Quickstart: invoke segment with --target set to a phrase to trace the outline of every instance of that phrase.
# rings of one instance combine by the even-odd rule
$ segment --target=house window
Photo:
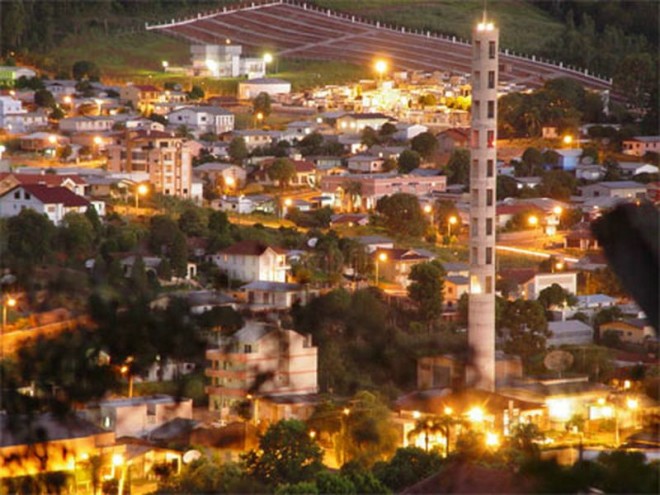
[[[489,71],[488,74],[488,89],[495,89],[495,71]]]
[[[487,118],[491,119],[494,118],[494,111],[495,103],[493,100],[489,100],[487,104]]]
[[[492,280],[493,280],[492,276],[486,276],[485,285],[485,291],[488,295],[489,294],[493,292],[493,284]]]
[[[244,353],[248,354],[251,353],[252,353],[252,346],[249,344],[245,344],[244,347]]]
[[[472,107],[473,114],[477,120],[480,116],[480,102],[477,100],[473,102],[473,109]]]
[[[473,130],[471,136],[471,145],[473,148],[477,148],[479,145],[479,131],[477,130]]]
[[[490,41],[489,44],[489,59],[494,59],[496,55],[496,42],[494,41]]]
[[[488,159],[490,160],[487,160],[487,177],[493,177],[494,175],[494,162],[492,159]]]
[[[479,190],[477,189],[473,189],[472,191],[471,202],[473,206],[478,206],[479,200]]]
[[[493,206],[493,199],[494,201],[493,194],[493,189],[487,189],[486,193],[486,200],[487,206]]]
[[[471,235],[473,236],[477,236],[478,234],[478,219],[476,218],[472,218],[471,227]]]
[[[480,71],[475,71],[473,75],[472,88],[474,90],[479,90],[480,88]]]
[[[487,133],[487,144],[488,148],[493,148],[495,144],[495,135],[494,131],[489,130]]]
[[[471,262],[474,264],[478,264],[478,249],[477,247],[473,247],[471,251]]]
[[[492,264],[493,256],[492,249],[491,247],[487,247],[486,250],[486,264],[488,265]]]
[[[480,57],[481,46],[481,42],[479,41],[475,41],[474,48],[474,57],[475,59],[479,59]]]
[[[20,191],[16,191],[14,194],[14,199],[20,199]]]
[[[478,176],[479,164],[477,159],[474,159],[472,162],[472,175],[473,177],[477,177]]]
[[[492,235],[493,231],[493,219],[491,218],[487,218],[486,221],[486,235]]]

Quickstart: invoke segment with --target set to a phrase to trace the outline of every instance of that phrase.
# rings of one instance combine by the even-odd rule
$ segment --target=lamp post
[[[531,215],[528,219],[528,225],[533,229],[531,230],[535,230],[539,223],[539,220],[537,216],[533,215]]]
[[[139,198],[140,196],[144,196],[148,193],[149,189],[147,185],[143,184],[140,184],[136,187],[135,192],[135,207],[137,211],[139,207]]]
[[[164,60],[163,59],[162,64],[163,72],[167,72],[169,65],[168,61]]]
[[[8,295],[3,297],[2,304],[2,326],[0,330],[0,361],[4,360],[4,335],[6,330],[7,324],[7,318],[8,308],[12,308],[16,306],[17,302],[16,299]]]
[[[274,59],[273,55],[270,53],[265,53],[263,57],[264,62],[265,66],[265,72],[267,75],[268,71],[268,64],[269,66],[272,62],[273,64]]]
[[[376,257],[375,268],[375,286],[378,287],[379,285],[379,262],[383,262],[387,261],[387,254],[383,252],[382,252]]]
[[[571,135],[565,135],[562,140],[563,144],[568,148],[570,147],[573,142],[573,136]]]
[[[291,198],[285,198],[283,202],[283,205],[281,209],[281,217],[279,218],[283,219],[288,212],[288,208],[290,208],[291,207],[293,203]]]
[[[235,178],[231,176],[224,178],[224,184],[226,189],[225,193],[233,189],[236,183]]]
[[[348,427],[347,422],[351,412],[350,408],[344,408],[342,411],[341,421],[342,427],[342,435],[341,464],[345,464],[347,455],[348,431]]]
[[[261,124],[264,118],[264,114],[261,112],[257,112],[255,115],[255,128],[260,127],[261,127]]]
[[[448,218],[447,227],[447,233],[449,240],[451,237],[451,226],[456,224],[457,222],[457,217],[452,215]]]
[[[376,61],[374,67],[379,76],[379,80],[382,84],[383,76],[388,69],[388,65],[386,61],[381,59]]]

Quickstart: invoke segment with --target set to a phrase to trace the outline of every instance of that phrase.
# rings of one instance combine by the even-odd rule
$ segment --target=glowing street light
[[[539,220],[537,216],[533,215],[528,218],[528,224],[533,228],[535,228],[538,224]]]
[[[484,421],[485,417],[484,410],[479,407],[472,407],[467,413],[468,418],[470,422],[476,423],[480,423]]]
[[[53,135],[49,135],[48,138],[48,142],[51,144],[56,144],[57,142],[57,136]]]
[[[145,184],[140,184],[136,187],[135,192],[135,205],[136,211],[139,207],[139,197],[148,194],[149,190],[148,186]]]
[[[17,303],[16,299],[8,295],[3,298],[2,307],[2,326],[0,330],[0,359],[4,358],[3,357],[4,351],[2,344],[3,340],[3,335],[6,329],[7,325],[7,316],[8,308],[14,308]]]
[[[379,283],[379,262],[386,262],[388,258],[386,253],[382,252],[376,257],[375,264],[375,286],[378,287]]]
[[[224,184],[227,189],[233,189],[236,184],[235,178],[231,176],[224,178]]]
[[[443,411],[445,415],[451,415],[453,413],[453,409],[451,407],[447,406],[446,406]]]
[[[500,442],[499,437],[496,433],[488,432],[487,431],[485,440],[486,446],[491,447],[495,447],[499,446]]]
[[[565,135],[562,140],[564,145],[569,146],[573,143],[573,136],[569,135]]]
[[[383,76],[387,71],[388,69],[388,63],[384,60],[380,59],[375,62],[374,67],[379,76],[379,78],[382,82]]]
[[[205,60],[205,64],[214,77],[218,77],[219,73],[218,74],[219,68],[219,64],[217,61],[210,59]]]
[[[267,65],[272,63],[274,59],[272,54],[270,53],[265,53],[263,57],[264,63],[267,64]]]
[[[263,112],[260,111],[255,114],[256,125],[259,126],[261,126],[261,124],[264,118],[264,116]]]
[[[419,411],[415,410],[412,414],[414,419],[419,420],[421,416],[421,413]]]
[[[447,226],[448,234],[447,232],[448,238],[451,238],[451,226],[456,224],[458,221],[457,217],[452,215],[448,219]]]

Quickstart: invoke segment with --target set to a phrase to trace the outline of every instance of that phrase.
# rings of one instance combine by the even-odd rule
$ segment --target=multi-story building
[[[209,75],[213,77],[233,77],[246,76],[250,79],[264,76],[266,72],[266,61],[262,58],[245,58],[241,57],[242,49],[241,45],[216,45],[207,44],[203,45],[191,45],[191,57],[193,74],[198,75]]]
[[[487,20],[484,11],[484,18],[473,30],[472,41],[472,124],[470,135],[471,160],[470,171],[470,235],[469,239],[470,259],[470,277],[468,331],[468,342],[474,354],[474,364],[468,370],[467,376],[468,384],[483,389],[493,391],[495,386],[495,240],[496,163],[497,98],[499,31],[492,22]]]
[[[318,348],[312,345],[311,336],[304,336],[292,330],[282,329],[277,325],[254,321],[248,321],[243,328],[230,337],[222,338],[219,348],[206,350],[206,358],[211,364],[205,373],[211,379],[211,383],[206,389],[209,396],[209,408],[213,411],[218,411],[223,418],[231,415],[235,406],[246,399],[258,400],[259,396],[297,395],[315,394],[318,390],[317,368],[318,364]],[[259,417],[257,404],[253,403],[255,418]]]
[[[114,144],[108,146],[108,168],[109,172],[130,174],[137,172],[147,173],[153,190],[162,194],[183,197],[191,197],[192,175],[192,155],[188,144],[185,139],[177,137],[172,133],[146,130],[127,131],[117,137]]]
[[[158,88],[152,85],[136,85],[131,84],[120,87],[120,101],[123,103],[130,103],[134,109],[142,113],[148,114],[152,112],[154,105],[162,101],[162,91]]]

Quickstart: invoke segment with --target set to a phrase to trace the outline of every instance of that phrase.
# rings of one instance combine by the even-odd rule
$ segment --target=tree
[[[228,149],[228,153],[232,160],[237,163],[241,163],[244,159],[248,157],[249,153],[244,138],[240,137],[234,137],[230,143]]]
[[[260,440],[258,450],[252,450],[243,456],[246,471],[250,475],[271,486],[275,486],[285,483],[296,483],[310,481],[321,471],[323,455],[321,449],[315,440],[311,438],[304,423],[297,420],[282,420],[268,428],[266,432]]]
[[[371,127],[367,126],[362,130],[361,135],[361,143],[368,148],[380,143],[379,135],[378,132]]]
[[[381,127],[379,131],[379,135],[383,138],[388,139],[395,133],[397,132],[397,129],[395,125],[389,122],[385,122]]]
[[[424,159],[428,160],[432,159],[437,149],[438,145],[436,137],[430,132],[424,132],[414,137],[411,141],[411,149],[419,153]]]
[[[92,254],[92,250],[94,246],[95,232],[92,224],[84,214],[69,212],[64,217],[62,223],[59,228],[59,244],[62,250],[74,259],[79,261],[85,259]]]
[[[398,162],[398,166],[400,173],[409,173],[413,170],[419,167],[421,162],[421,158],[420,154],[415,151],[406,149],[399,155]]]
[[[200,87],[196,85],[192,85],[191,89],[187,94],[187,98],[190,100],[199,100],[204,99],[205,95],[205,94],[204,90]]]
[[[539,302],[519,299],[506,302],[499,324],[500,328],[505,328],[509,330],[509,334],[505,342],[504,348],[505,352],[520,356],[525,367],[529,368],[533,357],[545,351],[546,345],[546,340],[549,335],[544,308]]]
[[[465,186],[469,185],[470,173],[470,154],[468,150],[464,149],[454,149],[446,166],[447,179],[450,184],[461,184]]]
[[[411,194],[405,193],[397,193],[382,198],[377,201],[376,210],[379,214],[383,216],[385,225],[387,229],[400,235],[404,235],[414,237],[419,237],[423,235],[427,227],[427,221],[420,207],[419,202],[417,197]]]
[[[299,142],[298,147],[300,151],[303,156],[315,155],[321,153],[323,147],[324,139],[323,135],[317,132],[312,133],[307,135]]]
[[[420,96],[418,99],[418,103],[424,108],[427,106],[433,106],[437,105],[437,98],[432,94],[425,94]]]
[[[217,460],[204,456],[183,467],[181,472],[178,476],[160,481],[156,494],[183,493],[195,493],[206,494],[210,493],[223,494],[237,493],[237,488],[243,478],[243,474],[238,464],[230,463],[221,463]]]
[[[418,304],[420,315],[424,321],[426,321],[430,330],[432,323],[442,314],[442,310],[445,270],[439,262],[431,261],[433,262],[421,263],[413,266],[410,272],[409,277],[411,283],[408,287],[408,294],[410,298]]]
[[[34,97],[34,102],[38,107],[45,108],[55,108],[56,104],[54,97],[51,92],[45,89],[40,89],[35,92]]]
[[[261,92],[254,98],[253,103],[253,114],[261,113],[264,117],[268,117],[271,113],[271,106],[272,100],[269,94],[265,92]]]
[[[553,284],[540,291],[537,301],[548,311],[554,307],[571,307],[577,305],[577,300],[576,296],[557,284]]]
[[[51,221],[44,215],[38,213],[32,209],[26,208],[17,215],[9,218],[6,225],[7,255],[21,264],[28,266],[33,266],[43,262],[51,253],[51,247],[55,232],[55,228]]]
[[[208,221],[206,213],[204,209],[194,206],[190,206],[184,210],[179,218],[178,223],[180,230],[189,236],[196,236],[200,237],[207,235],[207,227]]]
[[[100,80],[101,73],[99,67],[93,62],[84,60],[82,61],[77,61],[73,64],[72,68],[72,72],[73,78],[79,81],[83,80],[96,81]]]
[[[378,479],[389,488],[396,493],[401,492],[404,488],[409,487],[422,480],[438,472],[442,465],[442,459],[437,452],[429,452],[417,447],[398,448],[393,458],[387,463],[380,463],[374,466],[374,471]]]
[[[269,179],[277,181],[282,191],[284,190],[291,180],[295,177],[296,171],[295,166],[291,160],[287,158],[278,158],[273,161],[273,163],[268,167],[267,172]]]

